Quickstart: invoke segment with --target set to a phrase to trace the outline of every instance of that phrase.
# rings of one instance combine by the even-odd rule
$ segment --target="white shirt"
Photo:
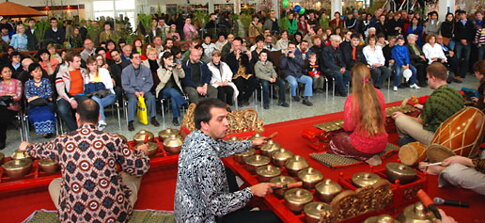
[[[385,58],[381,47],[376,45],[374,51],[369,45],[363,48],[363,53],[365,57],[368,64],[372,66],[372,65],[377,64],[384,65],[385,63]]]
[[[220,61],[220,69],[219,69],[211,62],[207,64],[210,71],[212,72],[211,85],[215,88],[219,87],[219,85],[215,83],[217,82],[221,82],[228,81],[228,85],[232,87],[234,91],[233,95],[233,99],[236,100],[239,93],[237,86],[232,82],[233,73],[232,72],[229,66],[224,62]]]
[[[104,68],[99,68],[99,75],[101,80],[105,86],[106,89],[111,91],[111,93],[115,93],[113,89],[113,83],[111,77],[111,76],[108,70]],[[94,82],[94,74],[89,74],[89,78],[88,80],[84,80],[86,85],[88,83]]]
[[[426,43],[423,47],[423,52],[425,56],[429,61],[429,65],[430,64],[435,61],[430,60],[432,59],[430,58],[439,58],[445,61],[447,60],[446,56],[443,51],[442,46],[436,43],[432,46],[428,43]]]

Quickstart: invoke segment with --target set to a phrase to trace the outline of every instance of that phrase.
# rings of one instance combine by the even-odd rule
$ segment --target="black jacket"
[[[27,46],[28,50],[33,51],[35,51],[39,49],[38,41],[36,35],[37,30],[34,29],[34,33],[32,33],[30,28],[26,29],[25,33],[27,36],[28,40],[28,44]]]
[[[393,59],[392,56],[392,50],[394,46],[385,45],[387,46],[383,47],[383,52],[385,59],[385,66],[389,66],[389,60]]]
[[[448,22],[450,21],[444,21],[441,25],[440,31],[441,29],[441,34],[443,37],[452,38],[453,34],[454,21]]]
[[[57,32],[55,32],[50,28],[46,30],[44,35],[44,39],[46,42],[45,44],[51,43],[53,42],[59,44],[63,44],[63,43],[65,40],[65,32],[63,28],[59,26]]]
[[[455,23],[454,34],[454,39],[458,41],[464,39],[468,40],[469,44],[471,44],[470,41],[474,41],[473,40],[475,37],[475,30],[473,22],[471,20],[467,20],[465,25],[463,25],[461,21],[459,21]]]
[[[225,62],[227,63],[233,73],[233,75],[236,75],[239,68],[239,63],[236,58],[236,55],[232,52],[226,56],[226,57],[224,61]],[[241,63],[245,68],[246,66],[246,74],[250,74],[253,73],[254,67],[251,67],[250,64],[249,58],[246,54],[242,54],[240,58],[241,58]]]
[[[415,52],[409,44],[406,44],[406,48],[407,47],[409,52],[410,58],[411,63],[413,66],[420,63],[424,63],[427,64],[427,61],[425,61],[417,54]],[[420,53],[422,55],[420,56],[425,56],[421,48],[416,42],[416,47]]]
[[[342,51],[347,70],[351,70],[354,65],[358,63],[362,63],[366,64],[367,63],[364,55],[363,54],[363,46],[357,46],[356,55],[356,61],[352,60],[352,51],[353,47],[350,45],[344,45],[341,49]]]
[[[339,71],[341,68],[346,67],[345,61],[343,55],[341,48],[337,48],[335,49],[330,45],[325,47],[322,53],[323,63],[325,69],[333,71]]]

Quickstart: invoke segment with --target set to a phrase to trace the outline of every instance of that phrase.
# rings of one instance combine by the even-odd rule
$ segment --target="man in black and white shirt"
[[[269,183],[262,183],[240,190],[233,185],[235,180],[229,169],[225,169],[221,158],[246,151],[253,146],[260,146],[266,143],[267,138],[234,142],[220,140],[226,136],[228,125],[226,104],[218,99],[209,98],[204,100],[197,104],[194,114],[195,125],[197,129],[190,133],[185,140],[178,161],[178,172],[175,197],[175,217],[177,223],[192,223],[205,222],[209,223],[222,222],[262,222],[266,223],[281,222],[275,214],[269,211],[250,211],[245,206],[254,196],[263,197],[272,192],[272,187],[277,185]]]

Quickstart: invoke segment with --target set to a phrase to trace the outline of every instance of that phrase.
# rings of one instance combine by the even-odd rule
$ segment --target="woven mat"
[[[344,157],[339,155],[323,152],[321,153],[316,153],[310,154],[311,157],[326,166],[330,168],[339,168],[356,165],[362,164],[363,162],[350,158]],[[398,151],[399,147],[399,146],[392,144],[388,143],[385,150],[379,154],[382,160],[383,160],[389,157],[394,153]]]
[[[172,211],[148,210],[135,210],[129,222],[132,223],[175,223],[174,215]],[[59,223],[56,213],[58,212],[54,211],[42,210],[37,210],[33,214],[23,221],[23,223]]]

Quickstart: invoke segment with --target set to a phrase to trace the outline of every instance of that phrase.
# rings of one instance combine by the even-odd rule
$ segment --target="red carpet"
[[[154,168],[144,177],[140,191],[136,209],[144,209],[173,210],[173,205],[176,177],[176,165],[170,165],[168,166]],[[275,131],[280,133],[273,139],[284,147],[293,151],[294,153],[305,157],[311,166],[323,166],[308,156],[315,151],[307,146],[308,141],[302,138],[301,133],[304,129],[310,128],[312,125],[332,120],[341,119],[343,115],[342,112],[320,116],[266,125],[264,135],[268,135]],[[29,216],[33,211],[41,209],[54,209],[46,187],[44,188],[39,188],[21,193],[0,191],[0,222],[7,223],[12,222],[20,222]],[[452,216],[459,222],[485,222],[485,218],[479,210],[485,210],[485,197],[477,194],[471,191],[454,188],[437,188],[437,176],[429,176],[427,187],[428,194],[432,197],[438,196],[446,199],[464,201],[470,203],[470,208],[442,207],[446,212]],[[326,167],[323,173],[325,178],[337,180],[340,172],[350,176],[355,173],[368,170],[369,167],[365,165],[358,165],[336,170],[332,170]],[[390,141],[395,143],[397,139],[397,134],[390,134]],[[395,155],[386,161],[395,161],[398,157]]]

